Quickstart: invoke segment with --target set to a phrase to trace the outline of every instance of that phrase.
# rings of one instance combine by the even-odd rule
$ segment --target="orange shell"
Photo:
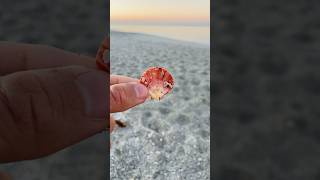
[[[161,67],[151,67],[146,70],[143,74],[140,79],[140,83],[141,83],[147,87],[149,91],[149,93],[152,99],[156,99],[159,100],[165,95],[171,91],[174,85],[174,81],[172,75],[165,68]]]

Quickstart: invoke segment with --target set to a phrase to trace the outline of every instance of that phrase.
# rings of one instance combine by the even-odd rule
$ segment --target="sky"
[[[149,24],[158,25],[209,25],[210,17],[210,0],[110,0],[111,23],[137,24],[141,24],[145,25]]]

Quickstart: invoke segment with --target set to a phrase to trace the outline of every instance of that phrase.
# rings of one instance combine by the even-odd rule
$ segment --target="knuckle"
[[[119,105],[125,105],[126,103],[127,95],[126,97],[125,89],[123,87],[119,86],[116,86],[112,88],[110,92],[111,92],[110,95],[111,93],[111,97],[116,104]]]

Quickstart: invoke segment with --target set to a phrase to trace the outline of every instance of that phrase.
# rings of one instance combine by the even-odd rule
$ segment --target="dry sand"
[[[161,180],[165,179],[172,180],[186,179],[195,180],[205,180],[210,178],[209,172],[210,166],[210,132],[209,107],[210,99],[209,46],[199,44],[173,40],[147,35],[132,33],[111,32],[111,54],[112,74],[118,74],[138,78],[145,69],[151,66],[162,66],[167,68],[172,74],[175,79],[175,85],[172,93],[168,94],[164,99],[159,102],[153,101],[148,101],[144,104],[127,111],[123,114],[128,124],[127,128],[115,130],[111,137],[112,144],[110,165],[111,164],[110,174],[112,179],[157,179]]]

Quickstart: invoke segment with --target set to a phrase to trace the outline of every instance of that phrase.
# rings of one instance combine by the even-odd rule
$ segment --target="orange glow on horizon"
[[[208,19],[210,17],[204,16],[200,16],[196,17],[196,16],[187,15],[183,16],[184,15],[174,16],[169,15],[165,16],[164,15],[160,16],[153,16],[139,15],[135,14],[135,15],[126,16],[126,15],[119,16],[115,16],[111,17],[111,21],[149,21],[155,20],[156,21],[180,21],[189,21],[187,20],[194,21],[204,21]]]
[[[119,22],[123,21],[128,22],[181,22],[210,22],[210,0],[198,0],[198,2],[193,1],[171,0],[165,3],[166,0],[137,0],[134,2],[131,0],[110,0],[110,16],[111,22]]]

